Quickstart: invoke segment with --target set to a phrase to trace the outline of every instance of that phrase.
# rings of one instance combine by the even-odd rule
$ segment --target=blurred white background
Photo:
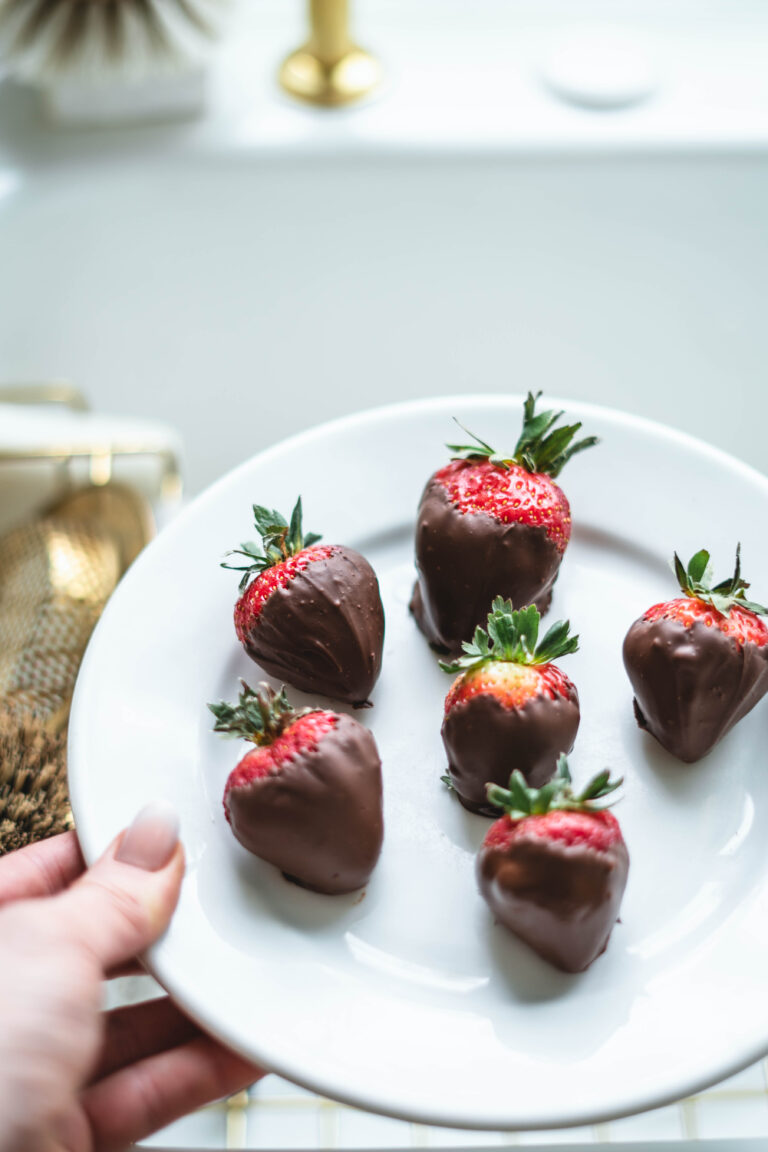
[[[353,8],[358,39],[381,56],[388,75],[382,92],[362,106],[337,112],[308,108],[281,94],[274,80],[281,56],[301,39],[302,7],[267,1],[235,7],[230,32],[213,61],[206,114],[196,122],[116,129],[58,129],[41,118],[37,95],[12,83],[0,87],[0,378],[16,380],[65,377],[84,389],[96,410],[161,420],[182,432],[189,493],[278,438],[342,413],[414,396],[535,389],[620,407],[687,429],[761,468],[766,407],[768,221],[768,6],[743,0],[600,3],[590,0],[477,0],[471,6],[446,0],[363,0]],[[587,108],[556,97],[541,75],[557,46],[606,27],[607,15],[651,68],[653,90],[646,99],[610,111]]]

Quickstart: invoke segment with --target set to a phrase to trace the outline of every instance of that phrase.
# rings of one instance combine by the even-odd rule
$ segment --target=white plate
[[[465,397],[413,403],[353,416],[292,439],[251,460],[203,494],[145,552],[116,591],[88,649],[78,683],[70,731],[70,787],[83,849],[91,861],[144,803],[162,796],[180,807],[188,867],[178,911],[166,936],[151,952],[151,969],[193,1017],[235,1048],[312,1090],[373,1110],[434,1124],[524,1130],[592,1122],[658,1105],[706,1086],[760,1057],[768,1048],[768,776],[765,760],[768,711],[761,705],[705,760],[690,768],[675,762],[636,728],[620,649],[627,627],[649,604],[676,593],[668,559],[709,546],[722,576],[729,573],[737,538],[758,600],[768,595],[768,480],[718,452],[675,432],[614,412],[568,402],[562,406],[604,442],[568,465],[563,477],[576,525],[556,589],[550,620],[568,616],[582,637],[582,651],[563,662],[581,692],[582,725],[571,761],[577,781],[608,764],[628,781],[619,814],[633,861],[621,916],[606,953],[582,976],[555,971],[494,922],[474,887],[474,855],[489,822],[466,813],[439,782],[445,766],[439,731],[443,698],[449,683],[409,616],[414,514],[425,479],[448,457],[442,444],[455,438],[452,414],[499,448],[515,443],[522,398]],[[224,551],[250,535],[253,501],[289,511],[297,493],[304,495],[305,527],[364,551],[379,573],[388,621],[384,665],[371,710],[357,714],[375,733],[384,762],[386,835],[382,858],[364,895],[325,897],[302,891],[238,847],[223,818],[223,783],[243,747],[212,735],[206,701],[235,696],[239,675],[258,682],[259,672],[236,644],[231,617],[238,577],[218,567]]]

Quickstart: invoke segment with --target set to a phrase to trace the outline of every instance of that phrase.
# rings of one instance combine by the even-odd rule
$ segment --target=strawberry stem
[[[744,593],[751,586],[741,578],[740,543],[736,547],[735,569],[731,577],[713,586],[712,582],[713,578],[709,552],[703,549],[693,555],[686,568],[675,551],[673,566],[682,592],[687,596],[701,601],[709,605],[722,615],[728,615],[734,606],[739,606],[760,615],[768,615],[768,608],[746,598]]]
[[[257,505],[253,506],[255,525],[261,537],[261,550],[256,542],[243,542],[239,548],[227,552],[226,556],[237,555],[245,557],[251,563],[244,565],[238,565],[222,562],[221,567],[243,573],[239,586],[242,593],[252,579],[268,568],[296,555],[322,538],[319,534],[302,532],[302,505],[300,495],[292,512],[289,524],[278,511]]]
[[[216,704],[210,702],[207,706],[216,719],[213,730],[222,734],[243,738],[259,746],[271,744],[299,717],[308,714],[313,709],[294,710],[289,703],[284,686],[277,693],[268,683],[261,683],[255,691],[242,679],[242,688],[236,706],[223,701]]]
[[[513,820],[520,820],[532,815],[540,815],[555,810],[590,812],[601,811],[611,806],[614,801],[607,803],[601,801],[619,788],[623,783],[623,778],[614,781],[610,781],[610,771],[606,769],[594,776],[580,793],[574,794],[567,756],[560,755],[554,777],[540,789],[529,788],[520,770],[515,770],[511,775],[508,790],[492,783],[485,786],[489,801],[500,808]]]
[[[580,422],[558,428],[553,427],[565,413],[549,409],[536,414],[535,405],[542,394],[540,390],[535,395],[529,391],[525,402],[522,431],[512,455],[508,457],[498,453],[456,420],[457,424],[470,436],[474,443],[469,445],[447,444],[453,459],[484,459],[507,470],[514,464],[522,467],[532,473],[546,473],[554,479],[558,476],[567,462],[576,454],[598,443],[596,435],[573,442],[574,438],[582,426]]]
[[[537,644],[541,615],[535,605],[514,611],[511,600],[495,597],[488,617],[486,630],[478,625],[471,642],[462,642],[463,655],[450,663],[440,662],[440,668],[449,673],[464,671],[490,661],[502,661],[528,665],[542,665],[578,650],[579,635],[569,636],[570,621],[558,621],[551,626],[541,641]]]

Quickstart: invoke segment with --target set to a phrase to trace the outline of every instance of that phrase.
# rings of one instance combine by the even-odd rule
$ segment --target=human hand
[[[86,870],[73,832],[16,851],[0,862],[0,1152],[116,1152],[205,1103],[242,1089],[263,1073],[204,1034],[165,997],[107,1013],[101,1011],[102,981],[110,974],[124,971],[166,929],[178,900],[184,865],[175,816],[160,805],[145,809],[90,870]]]

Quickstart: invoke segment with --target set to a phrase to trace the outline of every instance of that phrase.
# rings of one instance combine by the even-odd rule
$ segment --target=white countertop
[[[279,61],[304,38],[302,2],[240,0],[234,5],[229,31],[218,48],[211,68],[208,112],[190,123],[128,129],[117,135],[103,130],[60,130],[43,122],[34,95],[7,82],[0,90],[0,172],[67,159],[132,154],[135,149],[192,152],[322,153],[331,154],[526,152],[531,153],[761,149],[768,144],[768,6],[755,0],[579,0],[477,0],[471,5],[454,0],[357,0],[351,5],[359,41],[379,55],[386,67],[386,82],[376,97],[352,109],[329,111],[302,106],[281,93],[275,80]],[[636,105],[611,111],[595,111],[559,99],[544,83],[541,72],[552,50],[571,36],[609,25],[636,43],[654,65],[658,81],[654,94]]]

